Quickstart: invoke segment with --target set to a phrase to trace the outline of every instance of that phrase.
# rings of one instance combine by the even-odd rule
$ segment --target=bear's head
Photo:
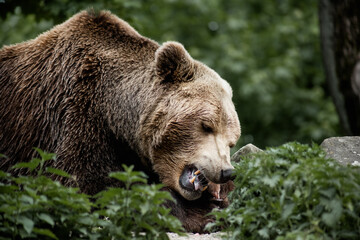
[[[154,64],[156,79],[164,91],[148,121],[147,129],[153,129],[151,141],[149,143],[149,157],[154,170],[159,176],[162,183],[178,192],[186,199],[193,200],[199,198],[209,182],[220,184],[229,181],[234,169],[230,161],[230,148],[234,146],[240,136],[240,124],[232,100],[232,90],[229,84],[214,71],[203,64],[191,58],[182,45],[175,42],[166,42],[155,52],[155,64]]]

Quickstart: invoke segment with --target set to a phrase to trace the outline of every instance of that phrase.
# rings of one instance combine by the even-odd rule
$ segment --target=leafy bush
[[[78,193],[78,189],[66,187],[44,175],[48,173],[71,177],[66,173],[57,169],[44,167],[44,163],[55,158],[55,154],[50,154],[37,149],[42,159],[36,158],[29,162],[16,164],[15,168],[26,168],[37,173],[37,177],[27,176],[12,177],[9,173],[0,172],[0,239],[17,239],[21,238],[36,239],[169,239],[165,231],[171,231],[179,233],[182,229],[181,224],[177,219],[169,214],[170,210],[160,206],[164,201],[171,199],[170,193],[160,191],[161,185],[147,185],[144,173],[132,171],[132,167],[124,166],[125,172],[111,173],[111,176],[125,183],[126,188],[112,188],[97,194],[95,203],[91,201],[89,196]],[[145,183],[142,185],[133,183]]]
[[[208,227],[221,226],[228,233],[227,237],[231,239],[359,239],[360,235],[360,173],[358,168],[342,166],[332,159],[325,159],[325,154],[317,145],[309,146],[296,143],[290,143],[277,148],[272,148],[263,153],[248,157],[236,165],[236,172],[237,176],[235,181],[236,187],[230,197],[232,201],[230,207],[222,211],[217,211],[213,213],[218,221]]]
[[[99,193],[97,197],[96,206],[100,209],[95,212],[101,216],[106,216],[109,221],[103,221],[102,226],[103,228],[101,232],[102,238],[112,239],[113,236],[117,239],[139,239],[143,238],[150,239],[168,239],[166,232],[169,231],[180,233],[182,228],[179,220],[170,214],[170,210],[161,206],[165,200],[171,200],[172,198],[169,192],[160,191],[163,185],[147,185],[146,177],[145,173],[132,171],[132,167],[123,166],[126,171],[122,172],[111,173],[110,176],[119,180],[125,183],[126,188],[112,188],[106,191]],[[134,183],[145,183],[143,184],[132,184]]]

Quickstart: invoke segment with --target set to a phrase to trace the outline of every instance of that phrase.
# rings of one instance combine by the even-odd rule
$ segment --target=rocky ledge
[[[336,160],[340,163],[346,165],[360,166],[360,137],[358,136],[350,136],[352,137],[346,136],[348,137],[334,137],[326,139],[322,142],[321,146],[324,150],[326,153],[328,158],[332,158]]]

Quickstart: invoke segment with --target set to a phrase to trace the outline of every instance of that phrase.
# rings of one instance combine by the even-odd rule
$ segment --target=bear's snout
[[[220,176],[219,181],[220,179],[220,183],[225,183],[229,181],[230,180],[234,180],[235,178],[234,173],[236,172],[232,169],[228,169],[224,170],[221,170]]]

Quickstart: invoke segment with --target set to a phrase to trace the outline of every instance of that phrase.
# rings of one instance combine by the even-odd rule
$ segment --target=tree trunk
[[[347,135],[360,135],[360,5],[358,0],[320,0],[319,11],[321,38],[324,65],[326,76],[330,91],[338,113],[342,127]]]

